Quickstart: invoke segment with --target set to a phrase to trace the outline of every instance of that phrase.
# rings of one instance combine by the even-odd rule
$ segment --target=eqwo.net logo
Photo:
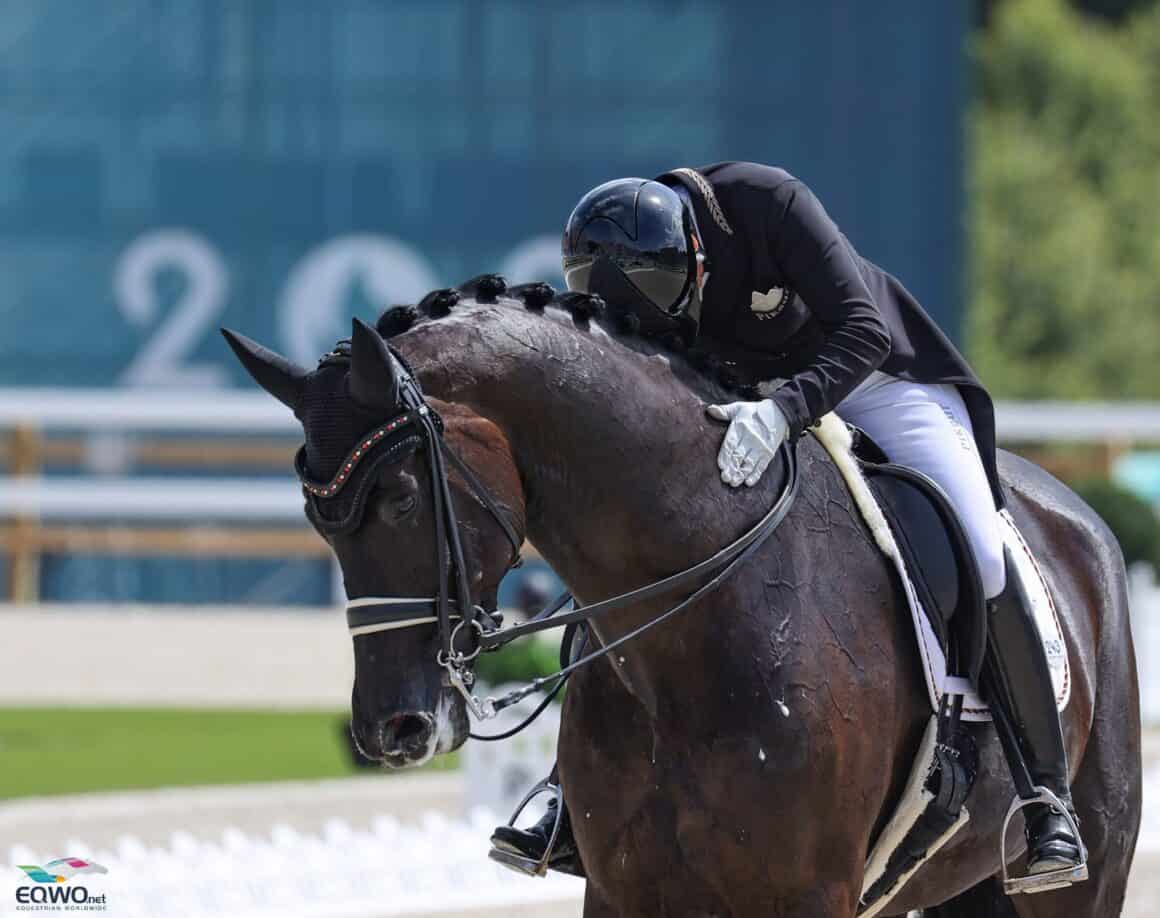
[[[43,867],[32,865],[18,865],[31,879],[38,883],[64,883],[76,875],[89,873],[104,874],[108,872],[106,868],[93,862],[79,858],[67,857],[50,861]]]
[[[85,886],[79,884],[63,885],[76,877],[88,874],[107,874],[108,870],[103,866],[81,858],[67,857],[48,861],[44,866],[34,865],[17,865],[38,886],[22,885],[16,889],[17,911],[63,910],[68,911],[103,911],[107,907],[105,894],[94,894]]]

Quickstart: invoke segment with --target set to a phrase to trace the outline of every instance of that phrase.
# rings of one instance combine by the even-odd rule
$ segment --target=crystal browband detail
[[[355,468],[364,457],[387,436],[418,420],[418,412],[409,411],[402,415],[364,435],[339,466],[339,470],[329,482],[322,484],[309,480],[305,474],[305,463],[299,458],[298,468],[301,485],[309,493],[320,498],[329,498],[335,496],[349,480]]]

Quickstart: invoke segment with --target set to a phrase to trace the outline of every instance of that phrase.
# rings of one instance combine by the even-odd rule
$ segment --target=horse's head
[[[494,611],[499,581],[510,566],[523,533],[525,509],[519,476],[507,440],[495,425],[464,407],[435,400],[425,401],[408,369],[375,330],[355,320],[352,337],[308,371],[242,336],[225,331],[230,346],[260,386],[292,409],[304,428],[305,442],[295,461],[306,499],[306,515],[337,556],[352,605],[350,619],[355,658],[355,682],[352,694],[352,731],[365,755],[395,767],[423,763],[434,754],[454,750],[467,739],[468,723],[464,700],[448,680],[447,656],[475,650],[473,628],[457,628],[464,603]],[[370,625],[358,626],[359,599],[389,610]]]

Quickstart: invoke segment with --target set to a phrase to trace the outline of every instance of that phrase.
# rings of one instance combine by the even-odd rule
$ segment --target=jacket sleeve
[[[824,340],[814,360],[777,390],[771,397],[784,413],[794,436],[831,410],[887,359],[891,345],[890,333],[861,274],[855,253],[812,192],[801,182],[793,178],[773,188],[767,235],[776,261],[790,285],[822,325]]]

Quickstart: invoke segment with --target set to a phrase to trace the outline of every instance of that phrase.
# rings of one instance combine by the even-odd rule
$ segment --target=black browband
[[[797,492],[799,477],[794,445],[788,441],[779,448],[786,466],[786,481],[773,507],[745,533],[713,555],[673,575],[631,591],[562,612],[575,599],[566,591],[526,623],[501,629],[499,615],[471,603],[467,587],[469,581],[450,492],[445,460],[449,460],[503,531],[514,551],[509,569],[519,565],[522,538],[472,470],[447,447],[442,438],[442,422],[426,402],[418,383],[400,355],[392,350],[400,365],[400,413],[363,437],[330,482],[321,483],[308,479],[303,452],[296,458],[296,469],[316,518],[321,518],[315,501],[335,497],[350,480],[357,465],[366,463],[366,473],[357,487],[353,507],[343,520],[322,523],[332,532],[357,527],[364,502],[380,465],[396,462],[418,448],[425,448],[431,466],[432,500],[435,516],[438,589],[435,597],[365,597],[348,600],[347,621],[352,637],[421,625],[437,624],[440,638],[437,662],[447,670],[448,683],[462,694],[471,712],[483,720],[551,683],[553,695],[572,672],[674,616],[719,587],[738,566],[751,556],[787,516]],[[470,664],[482,650],[496,650],[517,639],[538,632],[588,621],[599,615],[689,587],[706,577],[710,578],[674,606],[630,632],[548,675],[497,699],[481,700],[470,692],[475,678]],[[455,571],[456,596],[449,595],[449,568]],[[466,650],[459,647],[464,637],[470,642]],[[459,635],[465,624],[469,627],[468,635]]]

